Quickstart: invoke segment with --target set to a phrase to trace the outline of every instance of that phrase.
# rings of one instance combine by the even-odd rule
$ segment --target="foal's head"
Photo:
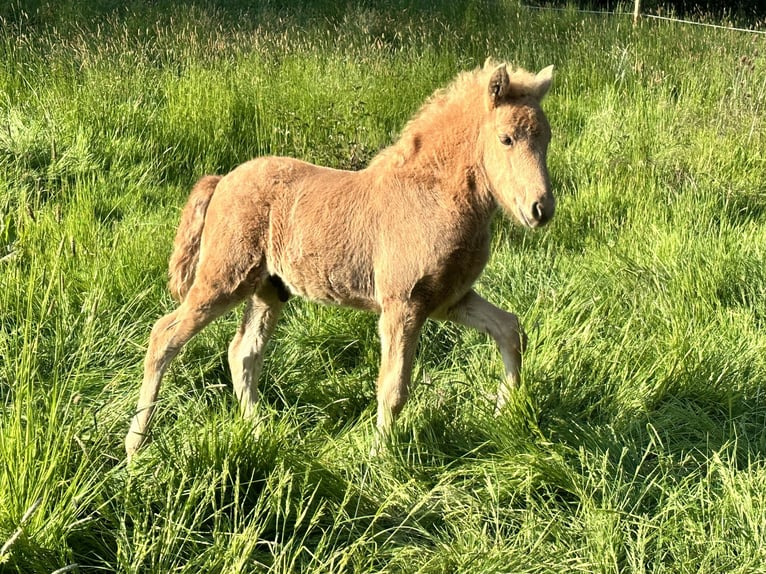
[[[541,101],[550,88],[553,67],[549,66],[536,75],[520,71],[509,73],[505,64],[492,71],[486,93],[486,104],[488,119],[482,130],[484,150],[484,168],[492,194],[501,206],[527,227],[537,227],[543,225],[552,218],[555,208],[555,200],[550,188],[550,183],[546,162],[547,150],[551,137],[550,126],[540,106]]]

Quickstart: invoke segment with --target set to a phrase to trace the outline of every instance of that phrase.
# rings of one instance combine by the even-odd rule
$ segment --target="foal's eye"
[[[508,146],[509,147],[513,145],[514,141],[512,137],[506,134],[504,134],[500,136],[500,141],[504,146]]]

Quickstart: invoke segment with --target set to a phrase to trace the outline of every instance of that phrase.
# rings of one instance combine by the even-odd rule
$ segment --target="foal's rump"
[[[377,224],[376,209],[370,202],[370,191],[361,173],[331,169],[284,157],[263,157],[243,164],[221,179],[208,207],[201,244],[202,253],[199,272],[215,283],[217,288],[232,292],[251,289],[268,276],[276,276],[290,293],[323,302],[376,310],[374,291],[374,242]]]

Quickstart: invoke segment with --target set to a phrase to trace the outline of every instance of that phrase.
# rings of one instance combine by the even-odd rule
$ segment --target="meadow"
[[[629,17],[526,8],[511,0],[342,2],[155,1],[39,2],[0,7],[0,572],[239,573],[345,572],[460,573],[765,572],[766,560],[766,36],[647,20],[634,29]],[[167,262],[178,217],[192,184],[204,173],[224,173],[253,156],[276,154],[357,170],[390,142],[430,93],[490,56],[536,70],[555,64],[555,83],[544,105],[554,132],[548,162],[559,207],[552,224],[533,233],[499,216],[494,224],[493,256],[476,289],[496,304],[519,314],[529,334],[522,385],[501,415],[494,418],[491,397],[502,374],[501,358],[489,338],[457,326],[429,323],[424,330],[414,372],[415,386],[388,452],[371,458],[379,351],[375,316],[291,300],[272,342],[261,380],[263,416],[255,423],[239,416],[224,355],[240,311],[219,320],[186,346],[164,381],[151,444],[126,466],[123,441],[137,398],[147,337],[154,321],[174,307],[166,288]]]

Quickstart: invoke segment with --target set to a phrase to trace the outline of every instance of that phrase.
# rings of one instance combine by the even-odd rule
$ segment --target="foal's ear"
[[[503,64],[494,71],[490,79],[488,88],[490,109],[496,108],[505,98],[509,96],[511,89],[510,80],[506,64]]]
[[[552,83],[554,66],[550,65],[545,68],[535,75],[533,90],[534,95],[538,101],[542,100],[548,92]]]

